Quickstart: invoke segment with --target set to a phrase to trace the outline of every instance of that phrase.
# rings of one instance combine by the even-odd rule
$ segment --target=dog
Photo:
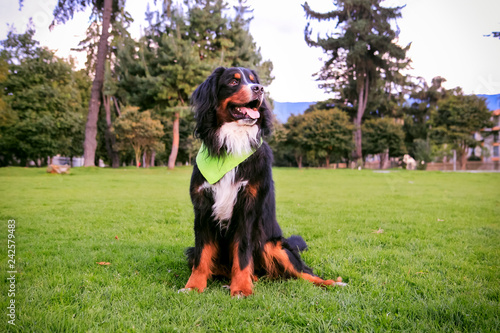
[[[256,72],[245,68],[230,68],[218,67],[194,92],[191,99],[195,115],[195,134],[202,142],[191,177],[190,193],[195,215],[194,224],[195,246],[186,250],[191,275],[182,292],[193,290],[203,292],[210,278],[218,276],[230,279],[230,293],[232,297],[245,297],[252,294],[253,282],[263,275],[272,279],[281,278],[302,278],[320,286],[345,285],[341,280],[325,280],[316,275],[301,259],[300,252],[308,248],[302,236],[291,236],[285,240],[276,219],[274,186],[271,169],[273,158],[271,149],[263,139],[272,132],[272,114]]]

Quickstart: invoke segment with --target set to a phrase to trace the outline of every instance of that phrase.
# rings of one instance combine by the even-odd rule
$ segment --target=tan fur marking
[[[231,291],[231,296],[248,296],[252,294],[253,283],[252,282],[254,276],[253,273],[253,261],[250,261],[248,265],[242,270],[240,266],[238,253],[239,245],[237,244],[233,246],[233,260],[230,289]]]
[[[298,273],[295,269],[290,261],[286,252],[282,248],[281,242],[277,242],[275,245],[269,242],[264,245],[264,261],[268,275],[272,278],[278,278],[281,274],[279,265],[281,265],[286,272],[296,277]]]
[[[217,109],[217,117],[220,124],[231,121],[231,117],[227,108],[228,104],[230,103],[238,105],[244,105],[248,103],[252,100],[252,91],[246,84],[239,89],[237,93],[236,93],[224,100],[220,101],[219,105]]]
[[[258,186],[254,184],[251,184],[249,183],[246,188],[247,193],[253,198],[255,199],[257,196],[258,190]]]
[[[332,280],[324,280],[319,277],[315,276],[305,273],[300,273],[300,275],[299,277],[303,279],[311,282],[318,286],[323,286],[334,285],[336,281]]]
[[[211,278],[213,274],[214,264],[214,260],[217,254],[217,248],[212,244],[208,244],[203,247],[199,265],[196,267],[193,266],[191,275],[184,289],[196,289],[199,293],[203,292],[207,285],[207,280]]]
[[[294,277],[303,279],[313,283],[318,286],[322,286],[335,285],[336,282],[333,280],[323,280],[322,278],[306,273],[297,271],[293,265],[290,261],[285,251],[282,247],[281,242],[277,242],[274,246],[271,242],[265,243],[263,255],[265,268],[270,278],[278,278],[283,273],[279,270],[283,267],[284,271]],[[277,266],[280,265],[281,267]]]

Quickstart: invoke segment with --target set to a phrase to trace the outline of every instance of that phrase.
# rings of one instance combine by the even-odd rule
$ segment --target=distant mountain
[[[311,105],[316,103],[314,102],[295,102],[297,103],[289,102],[278,102],[274,101],[274,109],[273,111],[277,118],[281,123],[286,123],[288,119],[291,115],[299,115],[303,113]]]
[[[278,102],[274,101],[274,109],[273,111],[277,118],[281,123],[286,123],[288,119],[291,115],[299,115],[304,113],[304,111],[311,105],[316,103],[314,102]],[[490,111],[500,109],[500,94],[488,95],[480,94],[476,96],[485,97],[487,106]]]

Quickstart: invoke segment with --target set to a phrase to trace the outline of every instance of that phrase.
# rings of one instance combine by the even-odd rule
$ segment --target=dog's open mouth
[[[236,120],[245,119],[257,119],[260,117],[260,113],[258,109],[261,105],[261,101],[257,99],[256,99],[247,104],[243,105],[231,105],[229,109],[231,113],[231,114]]]

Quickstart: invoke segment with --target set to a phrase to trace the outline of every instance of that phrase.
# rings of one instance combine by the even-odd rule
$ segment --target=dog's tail
[[[286,241],[288,244],[292,249],[297,249],[300,253],[308,249],[306,248],[308,248],[306,243],[302,237],[298,235],[293,235],[286,239]]]

